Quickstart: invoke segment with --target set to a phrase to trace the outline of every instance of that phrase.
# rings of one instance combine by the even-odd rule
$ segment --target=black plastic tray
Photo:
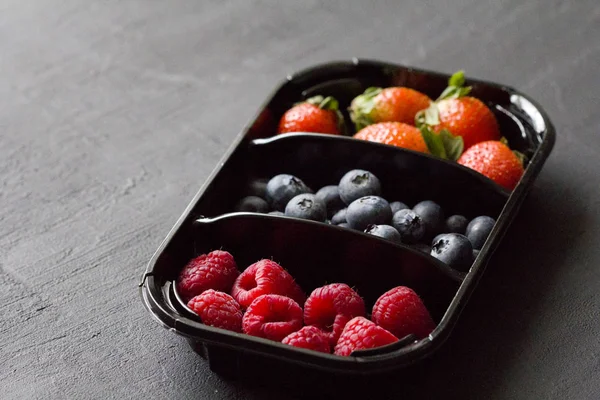
[[[268,364],[277,369],[296,366],[321,372],[368,375],[387,372],[410,365],[432,354],[449,336],[461,312],[554,145],[555,131],[548,117],[537,103],[514,89],[493,83],[467,79],[472,95],[485,101],[497,116],[502,133],[513,147],[526,155],[528,160],[525,173],[515,189],[510,193],[478,173],[452,162],[404,149],[338,136],[303,133],[274,136],[277,120],[293,103],[316,94],[333,95],[340,101],[340,108],[345,109],[353,98],[370,86],[410,86],[436,98],[447,85],[448,75],[378,61],[353,59],[347,62],[334,62],[307,69],[288,77],[264,104],[250,124],[239,134],[214,171],[195,196],[148,264],[140,286],[144,303],[155,319],[166,328],[187,338],[192,348],[208,360],[213,371],[233,377]],[[408,285],[420,294],[438,326],[427,338],[417,341],[409,337],[388,347],[355,353],[350,357],[322,354],[203,325],[178,298],[171,284],[190,257],[221,247],[231,252],[240,266],[246,266],[261,258],[274,258],[288,269],[307,293],[326,282],[343,282],[356,287],[369,308],[381,293],[396,285]],[[426,199],[434,200],[451,212],[471,217],[486,214],[498,221],[469,272],[457,272],[427,254],[363,233],[321,223],[265,214],[233,213],[234,205],[244,194],[246,183],[255,178],[267,178],[280,173],[293,173],[315,188],[338,182],[343,173],[356,167],[372,171],[382,182],[384,197],[414,203]]]

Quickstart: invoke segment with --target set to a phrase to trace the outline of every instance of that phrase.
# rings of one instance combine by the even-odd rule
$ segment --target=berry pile
[[[280,342],[284,344],[320,352],[348,356],[354,351],[381,347],[395,342],[411,334],[420,339],[427,337],[435,328],[435,324],[422,300],[412,289],[404,286],[396,286],[380,296],[372,308],[369,320],[364,301],[357,291],[344,283],[333,283],[314,289],[308,297],[287,271],[273,260],[263,259],[249,266],[241,274],[232,255],[224,250],[216,250],[191,259],[180,273],[176,282],[176,288],[183,301],[206,325]]]
[[[255,181],[252,186],[255,190],[252,196],[245,197],[236,206],[236,211],[267,213],[281,215],[327,223],[368,233],[396,243],[403,243],[430,254],[457,270],[463,271],[468,269],[481,249],[495,224],[495,220],[488,216],[478,216],[470,221],[464,215],[451,215],[447,217],[441,206],[430,200],[424,200],[411,207],[400,201],[389,202],[382,197],[382,187],[379,179],[370,171],[357,169],[347,172],[336,185],[324,186],[315,193],[300,178],[285,174],[276,175],[262,185]]]
[[[523,154],[512,150],[501,134],[499,124],[492,110],[481,100],[470,95],[471,87],[465,85],[464,71],[458,71],[449,79],[447,88],[434,100],[419,91],[405,87],[370,87],[351,101],[348,111],[355,130],[353,134],[345,128],[337,100],[332,97],[315,96],[295,105],[281,117],[277,134],[292,132],[309,132],[341,135],[346,134],[358,139],[400,147],[454,161],[478,172],[494,181],[508,190],[513,190],[523,174]]]

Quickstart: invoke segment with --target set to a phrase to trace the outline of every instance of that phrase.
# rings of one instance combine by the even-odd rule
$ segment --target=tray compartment
[[[157,261],[151,277],[147,279],[149,294],[169,317],[176,332],[187,337],[193,349],[209,360],[212,368],[231,373],[221,357],[212,358],[211,354],[226,354],[229,360],[244,356],[249,352],[256,356],[275,359],[284,357],[293,363],[342,372],[368,372],[381,356],[390,358],[390,354],[407,352],[406,348],[418,344],[425,346],[429,338],[417,342],[408,338],[402,345],[365,353],[359,365],[354,357],[342,357],[306,351],[279,343],[206,326],[179,300],[173,285],[178,273],[189,258],[219,248],[233,253],[240,270],[263,258],[272,258],[286,268],[308,295],[313,289],[329,283],[339,282],[351,285],[364,299],[368,313],[377,298],[387,290],[400,285],[409,286],[420,295],[437,325],[443,320],[461,282],[446,265],[416,250],[379,239],[370,235],[316,222],[267,216],[249,213],[240,213],[212,219],[202,219],[195,222],[190,235],[180,238],[183,247],[188,249],[186,256],[167,253]],[[394,368],[396,363],[389,362],[379,367]]]
[[[404,149],[345,137],[305,133],[295,133],[251,141],[246,148],[235,153],[193,208],[192,213],[196,218],[217,216],[234,212],[235,203],[245,195],[251,181],[257,179],[269,179],[275,175],[285,173],[297,176],[315,191],[324,186],[338,183],[343,174],[353,169],[365,169],[376,175],[382,183],[383,197],[390,201],[402,201],[411,206],[422,200],[432,200],[437,202],[445,209],[447,215],[462,214],[469,218],[485,214],[497,219],[509,196],[504,189],[476,172],[452,162]]]

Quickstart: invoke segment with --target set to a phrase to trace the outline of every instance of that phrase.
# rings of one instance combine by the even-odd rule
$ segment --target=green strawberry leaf
[[[521,164],[521,165],[525,166],[526,162],[527,162],[528,158],[525,154],[513,149],[511,149],[508,139],[504,136],[502,136],[500,140],[500,142],[507,146],[515,155],[519,160]]]
[[[519,160],[520,161],[522,166],[525,166],[526,162],[527,164],[528,159],[526,155],[516,150],[512,150],[515,155]]]
[[[454,136],[449,130],[443,129],[439,135],[444,146],[445,151],[448,159],[453,161],[457,161],[463,153],[464,149],[464,142],[462,136]]]
[[[356,131],[359,131],[365,127],[374,123],[370,115],[375,107],[375,103],[374,98],[382,92],[382,88],[378,87],[369,87],[360,95],[353,99],[348,110],[352,121],[355,125]]]
[[[303,101],[294,104],[296,105],[304,103],[307,103],[318,106],[324,101],[324,97],[322,95],[318,95],[309,98]]]
[[[336,111],[339,109],[339,104],[337,100],[333,97],[332,96],[328,96],[318,105],[320,109]]]
[[[417,127],[424,126],[422,125],[433,126],[440,124],[439,115],[439,111],[436,104],[432,102],[428,108],[420,111],[416,114],[415,119],[415,123]]]
[[[372,119],[366,116],[362,115],[358,116],[359,115],[351,117],[351,118],[354,123],[356,132],[358,132],[364,128],[368,126],[373,124],[374,122]]]
[[[460,70],[451,76],[448,81],[448,86],[442,93],[438,98],[437,101],[448,99],[457,98],[467,96],[473,88],[469,86],[465,87],[465,82],[464,71]]]
[[[465,81],[464,72],[463,70],[460,70],[456,72],[449,78],[449,86],[453,86],[460,87],[464,86]]]
[[[378,87],[369,87],[364,91],[363,96],[370,97],[372,97],[371,98],[376,96],[382,92],[382,88]]]
[[[332,96],[324,97],[321,95],[317,95],[307,99],[302,103],[307,103],[318,106],[320,108],[326,110],[330,110],[335,111],[339,109],[339,104],[337,100]]]
[[[435,156],[446,159],[447,157],[445,150],[444,144],[440,136],[436,134],[432,131],[425,125],[420,127],[421,133],[430,153]]]
[[[424,125],[419,128],[430,153],[440,158],[455,161],[462,155],[464,148],[463,138],[460,136],[454,136],[448,130],[444,129],[438,134],[434,133],[428,126]]]

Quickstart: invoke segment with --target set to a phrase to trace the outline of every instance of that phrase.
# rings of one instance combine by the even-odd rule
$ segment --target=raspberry
[[[329,336],[315,326],[306,326],[296,332],[292,333],[284,338],[282,341],[283,344],[287,344],[296,347],[308,349],[326,353],[330,353]]]
[[[334,283],[315,289],[306,301],[304,308],[304,321],[306,325],[312,325],[322,330],[328,335],[331,347],[335,345],[344,327],[348,321],[354,317],[365,315],[365,307],[363,299],[352,289],[348,285],[340,283]]]
[[[243,314],[239,305],[229,294],[209,289],[191,299],[188,303],[188,307],[198,315],[204,324],[215,327],[229,330],[237,332],[242,332],[242,320]]]
[[[369,349],[384,346],[398,341],[398,338],[388,331],[363,317],[355,317],[348,322],[344,328],[340,337],[334,349],[334,354],[342,356],[349,356],[353,351],[358,350]]]
[[[211,289],[225,292],[229,292],[235,280],[239,274],[234,258],[229,252],[217,250],[201,255],[188,262],[179,275],[177,283],[177,288],[180,294],[187,303],[191,298],[200,294],[206,290]]]
[[[435,327],[435,324],[423,302],[413,290],[404,286],[398,286],[384,293],[376,302],[373,308],[371,318],[373,322],[394,334],[397,338],[402,338],[412,333],[420,339],[428,336]]]
[[[242,324],[243,332],[249,335],[280,341],[290,334],[297,331],[302,328],[302,310],[298,304],[293,300],[284,296],[272,294],[258,296],[250,305],[243,316]]]
[[[291,275],[275,262],[267,259],[263,259],[249,266],[243,273],[239,275],[234,284],[231,293],[236,300],[243,308],[247,308],[257,297],[266,294],[276,294],[289,297],[301,305],[304,304],[305,296],[301,289],[295,282]]]

